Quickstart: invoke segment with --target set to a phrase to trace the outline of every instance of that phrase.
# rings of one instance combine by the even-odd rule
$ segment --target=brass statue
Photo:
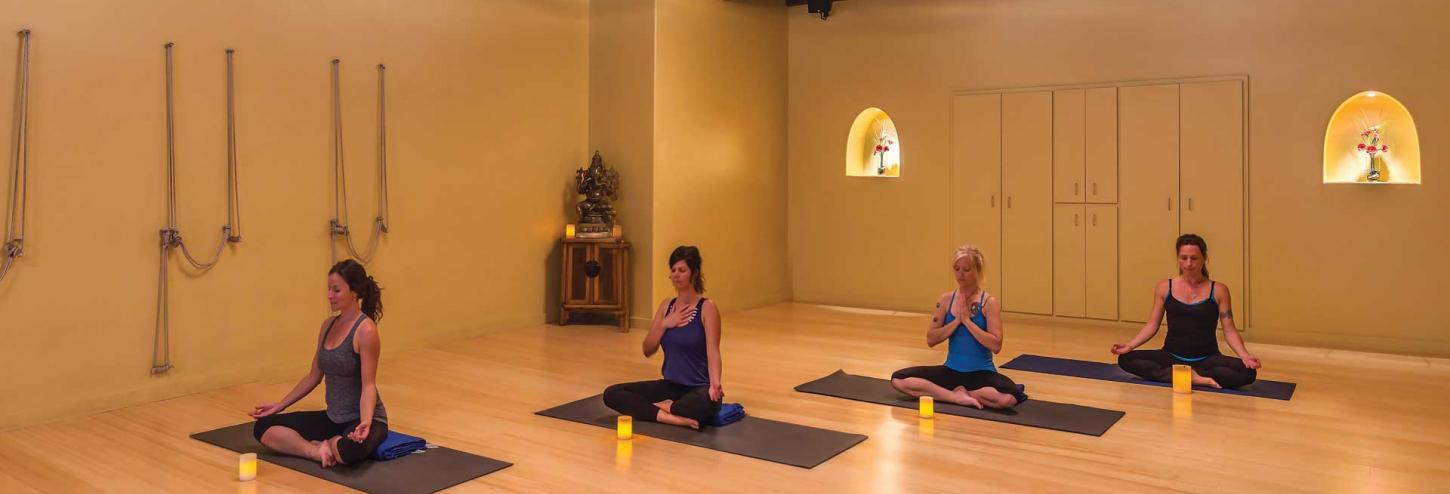
[[[575,236],[582,238],[610,238],[614,215],[614,209],[609,200],[617,198],[619,179],[618,170],[605,168],[600,154],[596,151],[593,156],[589,168],[576,170],[576,192],[586,197],[576,207],[580,219]]]

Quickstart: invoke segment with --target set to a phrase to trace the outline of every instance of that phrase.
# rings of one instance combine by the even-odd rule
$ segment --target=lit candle
[[[622,238],[622,226],[618,224],[614,224],[611,229],[611,236],[617,239]]]
[[[568,238],[575,238],[576,230],[576,224],[566,224],[565,237]]]
[[[239,481],[245,481],[255,480],[257,472],[257,457],[256,453],[246,453],[240,455],[239,468]]]
[[[628,440],[632,438],[632,416],[619,416],[617,420],[617,435],[618,439]]]
[[[1190,366],[1186,365],[1174,365],[1172,373],[1172,386],[1175,393],[1187,394],[1192,393],[1192,371]]]
[[[919,416],[922,418],[932,418],[934,415],[934,399],[930,396],[921,396],[919,399]]]

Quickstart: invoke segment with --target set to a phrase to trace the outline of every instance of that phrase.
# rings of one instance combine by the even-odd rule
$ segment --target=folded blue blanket
[[[714,426],[725,426],[743,419],[746,415],[742,405],[734,403],[725,403],[721,405],[719,410],[710,424]]]
[[[372,453],[371,458],[377,461],[387,461],[405,456],[419,450],[425,450],[428,446],[424,439],[389,430],[387,436]]]

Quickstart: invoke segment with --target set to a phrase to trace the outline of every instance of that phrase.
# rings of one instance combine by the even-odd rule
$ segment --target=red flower
[[[889,151],[890,149],[889,147],[885,147],[881,150],[885,151]]]
[[[875,151],[878,152],[884,151],[883,150],[883,146],[879,145],[876,145],[875,147]]]
[[[1388,152],[1388,145],[1383,145],[1380,147],[1380,151],[1383,152]]]
[[[1363,143],[1361,143],[1358,145],[1358,149],[1362,150],[1366,149],[1367,146]]]
[[[1377,148],[1374,146],[1370,146],[1366,149],[1370,153],[1375,153],[1377,152]]]

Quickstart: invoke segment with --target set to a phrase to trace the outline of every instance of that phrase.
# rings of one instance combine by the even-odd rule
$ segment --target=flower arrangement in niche
[[[874,148],[874,153],[878,158],[878,166],[877,171],[878,175],[885,174],[886,170],[884,163],[886,155],[890,150],[891,146],[895,144],[894,140],[890,139],[884,126],[875,138],[877,142]]]
[[[1362,132],[1359,137],[1361,141],[1356,147],[1357,151],[1367,154],[1370,160],[1369,168],[1364,178],[1367,182],[1381,182],[1387,180],[1383,159],[1383,155],[1389,152],[1389,144],[1380,144],[1384,139],[1384,132],[1381,125],[1375,125]]]

